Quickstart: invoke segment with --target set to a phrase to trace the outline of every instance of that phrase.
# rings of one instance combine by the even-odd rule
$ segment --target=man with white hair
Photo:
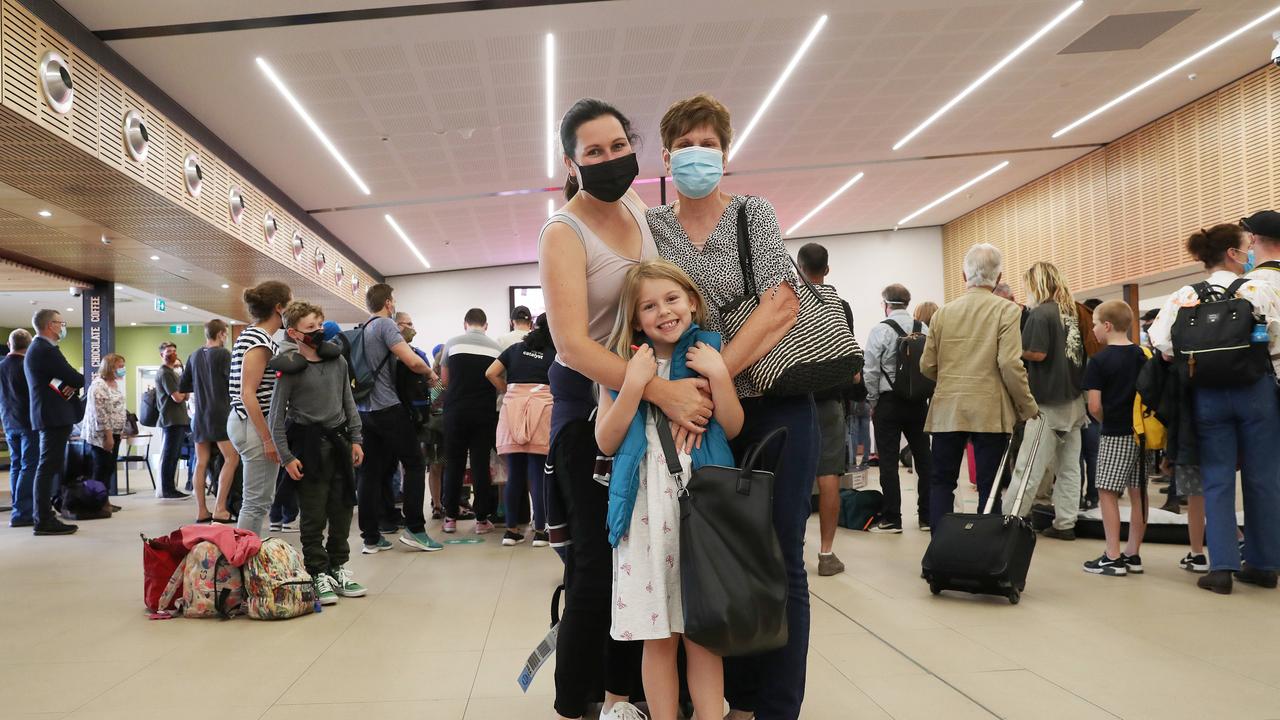
[[[988,244],[973,245],[963,260],[966,292],[940,309],[933,317],[921,363],[922,373],[937,383],[924,429],[932,434],[933,473],[930,502],[930,524],[936,527],[941,517],[953,509],[955,487],[966,444],[972,441],[975,452],[980,508],[991,491],[999,463],[1016,422],[1034,417],[1040,412],[1029,388],[1027,372],[1022,362],[1023,353],[1018,306],[992,294],[1002,275],[1002,256],[998,249]]]

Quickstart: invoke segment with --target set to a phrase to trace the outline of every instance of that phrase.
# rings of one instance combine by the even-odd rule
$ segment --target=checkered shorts
[[[1140,487],[1142,483],[1140,463],[1141,450],[1132,436],[1104,436],[1100,438],[1098,456],[1096,484],[1099,489],[1121,494],[1129,487]]]

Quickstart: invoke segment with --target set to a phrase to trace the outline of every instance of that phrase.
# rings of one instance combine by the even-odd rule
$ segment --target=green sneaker
[[[443,545],[433,539],[425,532],[413,533],[406,531],[400,536],[400,541],[404,544],[410,547],[421,551],[430,552],[438,551],[443,549]]]
[[[327,606],[336,604],[339,597],[335,589],[337,584],[334,579],[325,573],[318,573],[313,580],[318,598],[320,601],[321,605]]]
[[[333,570],[333,577],[335,581],[335,586],[334,590],[338,596],[345,597],[364,597],[367,593],[367,588],[355,581],[351,572],[343,566],[339,566]]]
[[[384,551],[392,549],[393,545],[383,537],[379,536],[377,543],[372,545],[365,543],[361,549],[362,554],[375,554],[381,551]]]

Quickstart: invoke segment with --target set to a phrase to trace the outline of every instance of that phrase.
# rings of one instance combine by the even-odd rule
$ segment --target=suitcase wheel
[[[1019,603],[1020,599],[1020,593],[1018,589],[1014,588],[1010,588],[1007,594],[1007,597],[1010,603],[1015,605]]]

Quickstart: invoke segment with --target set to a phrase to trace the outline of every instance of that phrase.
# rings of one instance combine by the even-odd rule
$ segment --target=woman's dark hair
[[[534,329],[524,336],[523,341],[526,349],[534,351],[543,351],[549,349],[554,350],[554,342],[550,332],[546,312],[537,317],[534,325]]]
[[[288,304],[292,296],[290,287],[282,281],[266,281],[253,288],[247,289],[243,292],[243,300],[250,315],[255,322],[260,322],[266,320],[275,312],[277,307]]]
[[[1206,230],[1202,229],[1190,236],[1186,243],[1187,251],[1207,268],[1215,267],[1222,264],[1227,254],[1228,250],[1241,247],[1242,229],[1236,224],[1223,223],[1214,226]]]
[[[572,160],[575,156],[577,145],[577,131],[584,124],[606,115],[611,115],[618,120],[628,140],[634,145],[641,139],[633,130],[630,120],[614,106],[602,100],[591,98],[582,98],[573,104],[562,118],[560,125],[560,139],[564,155]],[[564,192],[566,200],[572,199],[579,189],[578,181],[571,173],[565,181]]]

